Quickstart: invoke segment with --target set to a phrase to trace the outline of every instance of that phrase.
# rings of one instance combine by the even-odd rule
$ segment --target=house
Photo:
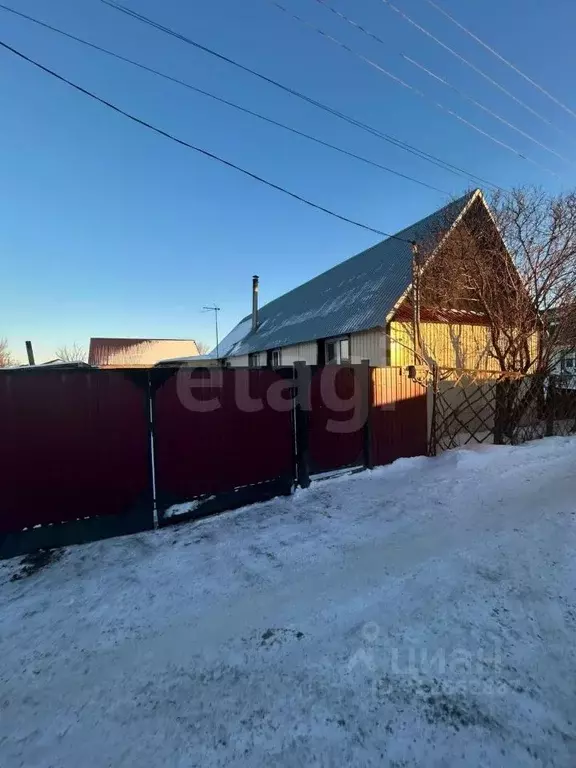
[[[500,237],[481,191],[476,189],[404,230],[321,274],[260,308],[258,304],[258,277],[253,278],[253,310],[219,344],[219,357],[223,363],[233,366],[268,367],[287,366],[299,361],[312,365],[368,361],[373,366],[406,366],[419,361],[415,354],[415,313],[412,298],[412,286],[416,257],[421,265],[437,258],[457,229],[466,226],[467,216],[483,217],[482,222]],[[440,313],[423,306],[418,309],[419,344],[423,357],[442,366],[460,368],[498,368],[497,360],[490,356],[491,338],[486,317],[469,303],[463,307],[447,307]]]
[[[544,315],[543,321],[546,331],[553,341],[551,367],[551,373],[562,377],[561,385],[570,384],[571,388],[576,388],[576,307],[571,303],[565,306],[548,310]]]
[[[174,357],[195,356],[199,354],[195,340],[175,339],[146,339],[124,338],[91,338],[89,349],[89,364],[101,368],[142,367],[148,367],[167,357]]]

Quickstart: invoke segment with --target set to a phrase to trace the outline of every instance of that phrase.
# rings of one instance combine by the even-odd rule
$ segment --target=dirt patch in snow
[[[31,577],[61,559],[63,552],[61,549],[41,549],[33,553],[27,555],[23,557],[20,563],[20,570],[16,572],[11,576],[10,581],[14,582]]]

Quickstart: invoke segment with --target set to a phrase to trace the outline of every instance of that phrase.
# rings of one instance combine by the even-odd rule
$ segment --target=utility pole
[[[420,255],[418,245],[415,241],[412,244],[412,293],[413,315],[414,353],[414,366],[422,365],[422,350],[420,320],[421,311],[420,300],[421,302],[420,285],[421,270]]]
[[[219,359],[219,341],[218,318],[218,312],[220,311],[220,307],[214,305],[212,306],[204,306],[203,309],[204,312],[210,311],[214,312],[215,323],[216,345],[216,358]]]

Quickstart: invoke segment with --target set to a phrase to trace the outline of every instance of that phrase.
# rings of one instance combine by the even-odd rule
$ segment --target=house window
[[[325,341],[325,358],[326,364],[344,364],[350,362],[350,341],[349,337],[343,337]]]
[[[281,367],[281,349],[274,349],[273,351],[272,349],[271,360],[271,364],[273,368],[276,368]]]
[[[248,356],[248,365],[250,368],[254,368],[259,367],[259,353],[250,353]]]

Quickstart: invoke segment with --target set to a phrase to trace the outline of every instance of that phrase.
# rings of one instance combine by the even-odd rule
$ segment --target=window
[[[560,363],[560,367],[561,371],[565,371],[571,373],[573,373],[576,368],[576,360],[572,351],[564,353],[561,358]]]
[[[271,360],[271,364],[273,368],[276,368],[281,367],[281,349],[276,349],[272,350]]]
[[[248,356],[248,365],[250,368],[254,368],[259,367],[259,353],[250,353]]]
[[[325,344],[325,358],[326,364],[344,364],[350,361],[350,341],[349,337],[343,337],[341,338],[328,340]]]

